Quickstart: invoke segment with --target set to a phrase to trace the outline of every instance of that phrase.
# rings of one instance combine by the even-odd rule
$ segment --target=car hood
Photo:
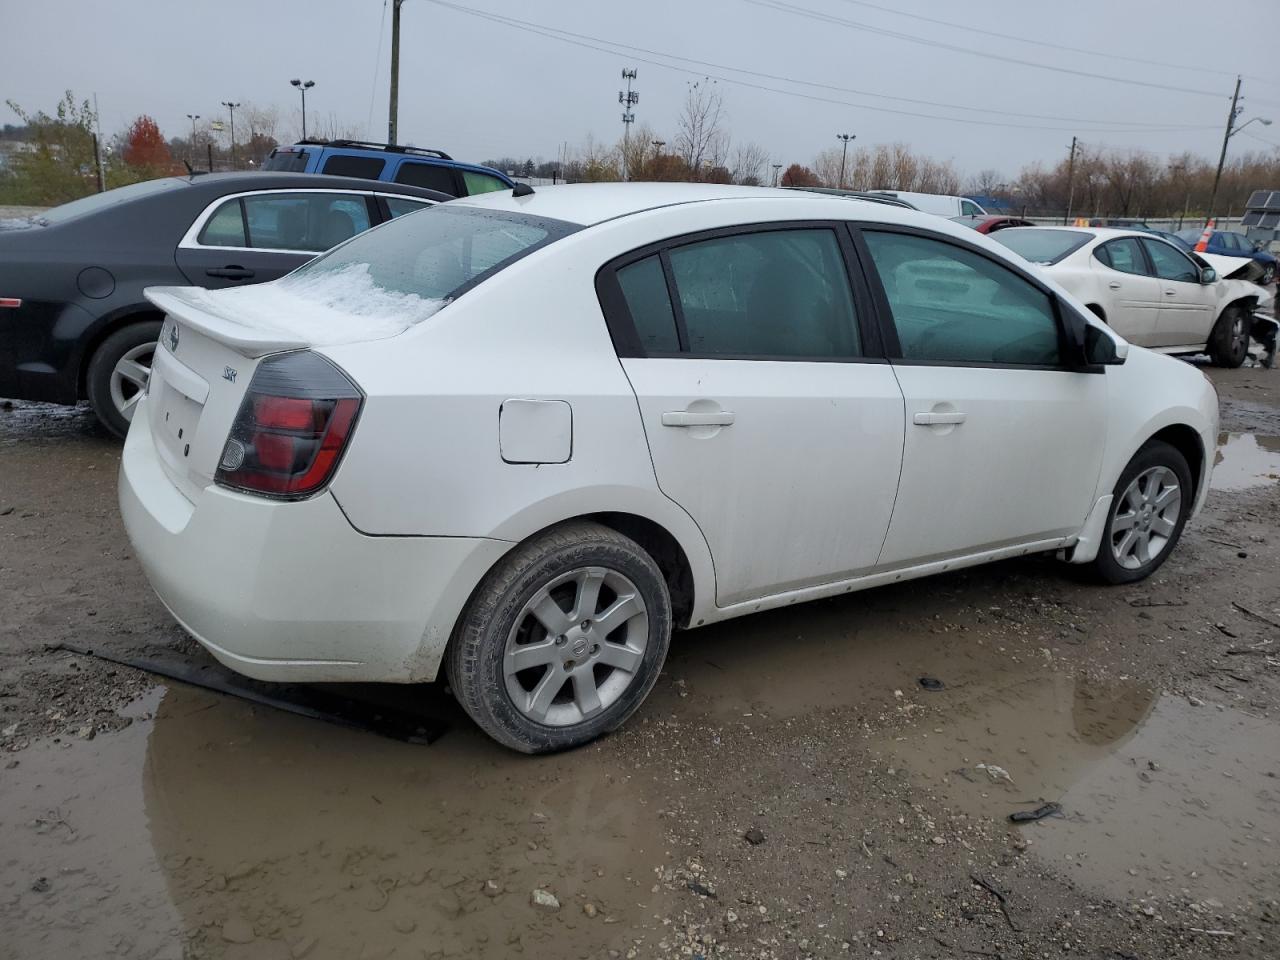
[[[1259,261],[1242,256],[1230,256],[1221,254],[1200,253],[1196,254],[1210,264],[1222,279],[1241,280],[1253,282],[1261,278],[1264,272],[1264,267]]]

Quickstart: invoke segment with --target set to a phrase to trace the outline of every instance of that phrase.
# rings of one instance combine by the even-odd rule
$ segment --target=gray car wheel
[[[161,327],[161,321],[143,321],[123,327],[106,337],[93,353],[86,375],[86,388],[89,400],[100,422],[116,436],[123,437],[127,432],[135,407],[145,393],[152,363]]]
[[[655,683],[669,645],[672,622],[667,583],[655,562],[635,541],[594,522],[574,521],[551,529],[518,546],[499,563],[477,589],[454,634],[447,657],[447,671],[456,697],[475,722],[498,742],[524,753],[542,753],[578,746],[618,727],[638,708]]]

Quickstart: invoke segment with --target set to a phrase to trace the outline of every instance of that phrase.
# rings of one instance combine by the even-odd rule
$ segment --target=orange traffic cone
[[[1194,248],[1196,252],[1201,253],[1206,252],[1211,236],[1214,231],[1216,220],[1210,219],[1207,223],[1201,235]]]

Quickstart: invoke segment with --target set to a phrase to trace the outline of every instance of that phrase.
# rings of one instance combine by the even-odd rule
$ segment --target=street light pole
[[[392,9],[392,23],[388,131],[388,143],[394,146],[397,142],[398,132],[398,98],[399,74],[400,9],[404,0],[393,0]]]
[[[1077,137],[1073,135],[1069,156],[1068,179],[1068,196],[1066,208],[1063,219],[1063,226],[1067,225],[1071,215],[1074,195],[1074,168],[1077,144]]]
[[[1233,132],[1233,125],[1239,113],[1238,105],[1241,83],[1241,78],[1238,74],[1236,81],[1216,172],[1208,209],[1208,218],[1212,220],[1229,140]]]
[[[301,95],[302,115],[302,139],[306,140],[306,91],[315,86],[315,82],[311,80],[303,81],[299,79],[294,79],[290,81],[291,85],[298,89]]]
[[[230,115],[230,150],[232,170],[236,169],[235,133],[234,132],[234,109],[242,105],[239,102],[221,101],[222,105],[228,108]]]
[[[782,164],[772,164],[771,166],[773,170],[773,179],[772,186],[777,187],[779,179],[779,174],[782,168]]]
[[[839,188],[844,189],[847,152],[849,141],[856,139],[856,135],[852,135],[845,133],[837,134],[837,139],[842,140],[842,157],[839,178]]]
[[[194,154],[196,135],[196,122],[200,117],[202,115],[192,114],[185,115],[191,120],[192,126],[192,135],[189,153],[191,159],[194,159]]]

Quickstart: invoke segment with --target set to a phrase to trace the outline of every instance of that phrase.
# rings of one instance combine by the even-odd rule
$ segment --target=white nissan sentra
[[[1112,584],[1141,580],[1165,561],[1206,494],[1217,427],[1217,395],[1199,369],[1126,343],[1060,288],[1003,246],[940,218],[860,200],[745,187],[615,183],[476,196],[401,217],[345,243],[277,282],[236,290],[152,289],[150,299],[167,314],[146,397],[137,407],[123,455],[119,499],[129,534],[155,590],[173,614],[219,661],[249,676],[274,681],[429,681],[443,673],[473,719],[499,742],[529,753],[571,747],[617,727],[642,703],[660,673],[672,630],[1013,556],[1052,551]]]

